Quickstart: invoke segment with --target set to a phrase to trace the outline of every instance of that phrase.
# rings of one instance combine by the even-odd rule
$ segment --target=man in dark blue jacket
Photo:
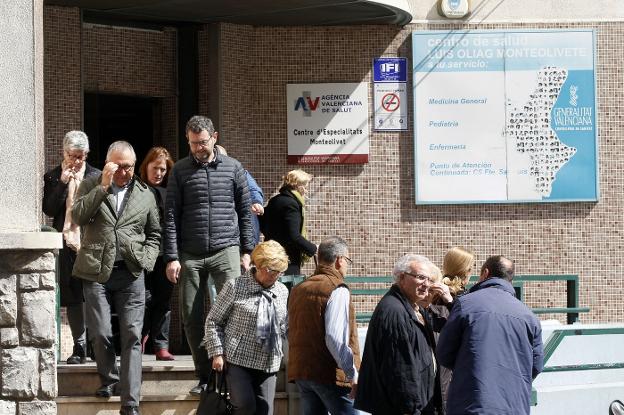
[[[462,414],[499,415],[504,414],[530,414],[531,381],[543,370],[543,353],[540,322],[528,307],[516,298],[511,282],[514,275],[514,263],[503,256],[494,256],[487,259],[481,270],[480,282],[471,289],[469,294],[459,297],[440,336],[436,351],[439,363],[453,370],[453,377],[448,391],[447,415]]]
[[[192,353],[199,384],[191,390],[191,394],[200,394],[201,385],[207,383],[211,369],[206,350],[199,345],[204,336],[204,303],[208,295],[208,278],[212,277],[218,293],[227,280],[239,277],[242,266],[246,271],[250,265],[250,252],[254,249],[251,203],[245,170],[238,161],[220,153],[215,146],[218,135],[211,120],[203,116],[194,116],[187,122],[186,133],[190,149],[189,156],[178,161],[174,166],[168,181],[165,215],[163,260],[167,263],[166,274],[171,283],[180,283],[180,304],[182,321],[187,339]]]

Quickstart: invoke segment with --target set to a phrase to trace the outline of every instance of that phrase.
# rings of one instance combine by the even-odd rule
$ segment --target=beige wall
[[[591,307],[592,312],[582,317],[583,321],[624,321],[621,284],[615,283],[622,269],[620,258],[624,225],[622,215],[624,176],[622,172],[624,149],[620,142],[624,127],[619,114],[624,94],[622,79],[624,29],[620,23],[541,25],[498,24],[479,25],[478,29],[533,28],[595,28],[597,32],[597,83],[601,197],[598,203],[459,205],[415,206],[414,201],[413,136],[412,129],[404,133],[371,133],[370,161],[367,165],[303,166],[315,176],[308,208],[309,234],[315,243],[332,234],[342,235],[350,241],[354,262],[353,275],[389,275],[394,260],[403,253],[414,252],[426,255],[439,265],[446,250],[455,245],[462,245],[476,252],[478,268],[490,254],[505,254],[516,260],[518,274],[579,274],[581,278],[581,305]],[[269,195],[279,183],[282,174],[293,167],[286,164],[287,145],[286,128],[286,84],[316,82],[370,82],[371,60],[379,56],[411,56],[410,33],[415,30],[478,27],[473,26],[413,24],[403,29],[387,26],[272,28],[222,24],[220,30],[221,136],[230,153],[241,160]],[[534,285],[528,292],[528,303],[541,306],[564,306],[563,283]]]

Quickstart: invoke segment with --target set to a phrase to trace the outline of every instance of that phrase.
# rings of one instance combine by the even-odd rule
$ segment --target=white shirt
[[[347,379],[357,382],[358,374],[357,370],[354,364],[353,352],[349,346],[350,331],[349,324],[349,311],[350,293],[348,288],[343,286],[335,289],[330,296],[325,311],[325,343],[329,351],[339,367],[345,372]]]

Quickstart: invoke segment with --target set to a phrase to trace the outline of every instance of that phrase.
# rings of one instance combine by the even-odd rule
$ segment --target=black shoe
[[[138,407],[130,406],[122,406],[119,413],[121,414],[119,415],[140,415],[140,412]]]
[[[107,385],[103,385],[98,389],[96,390],[95,395],[98,397],[106,398],[110,398],[112,396],[119,396],[119,393],[117,391],[117,382],[112,384]]]
[[[72,355],[67,359],[67,364],[82,364],[86,363],[86,355],[85,346],[77,343],[78,344],[74,344]]]
[[[189,391],[189,394],[194,395],[200,395],[204,387],[208,382],[207,380],[201,379],[200,379],[199,383]]]

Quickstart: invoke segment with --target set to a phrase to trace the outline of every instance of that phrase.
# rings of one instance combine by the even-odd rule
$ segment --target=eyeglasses
[[[195,141],[188,141],[191,146],[198,147],[207,147],[210,143],[213,138],[213,135],[211,135],[209,139],[205,140]]]
[[[127,173],[133,170],[135,166],[135,164],[130,164],[132,165],[118,165],[119,169],[121,169],[125,171]]]
[[[87,156],[87,153],[86,153],[79,155],[75,155],[68,152],[65,152],[65,153],[70,160],[77,161],[82,161],[86,160]]]
[[[348,257],[343,255],[342,257],[346,260],[349,266],[352,266],[353,264],[353,260]]]
[[[418,282],[422,283],[426,281],[427,281],[431,284],[434,282],[433,279],[425,275],[421,274],[415,274],[408,272],[404,272],[404,274],[408,275],[415,278]]]
[[[279,277],[278,278],[284,275],[284,271],[273,270],[273,269],[267,267],[266,269],[270,272],[277,275],[275,276]]]

